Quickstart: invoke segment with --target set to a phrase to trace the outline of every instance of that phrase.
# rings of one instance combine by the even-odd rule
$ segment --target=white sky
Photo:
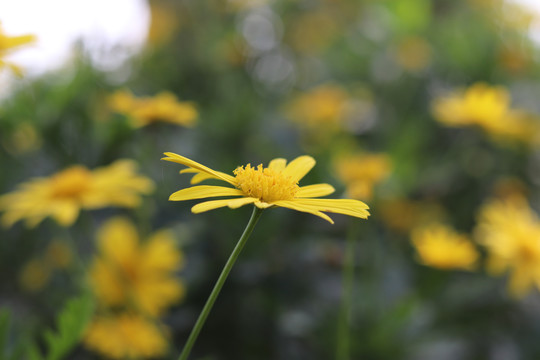
[[[27,34],[36,34],[38,39],[34,46],[22,48],[11,55],[8,59],[23,67],[28,75],[35,75],[60,66],[70,57],[72,44],[81,37],[92,50],[94,60],[104,67],[113,67],[132,53],[137,51],[144,43],[150,19],[148,5],[146,0],[6,0],[0,2],[0,21],[5,32],[11,36]],[[113,56],[111,49],[117,45],[125,46],[127,51],[121,52],[116,51]]]

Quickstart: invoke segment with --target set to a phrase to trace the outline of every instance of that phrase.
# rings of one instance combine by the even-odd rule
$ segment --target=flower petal
[[[194,213],[200,213],[215,209],[222,207],[228,206],[232,199],[221,199],[219,200],[213,200],[200,203],[192,207],[191,210]]]
[[[315,165],[315,159],[310,156],[305,155],[298,157],[289,163],[286,167],[283,172],[286,175],[290,176],[293,180],[298,181],[304,177]]]
[[[170,195],[169,200],[172,201],[180,201],[196,199],[219,196],[242,196],[244,193],[238,189],[226,187],[218,186],[200,185],[180,190]]]
[[[268,168],[270,168],[277,171],[281,171],[285,169],[287,160],[283,158],[277,158],[270,161]]]
[[[327,215],[311,207],[305,206],[293,200],[291,201],[281,200],[283,201],[278,201],[273,203],[273,206],[274,205],[287,208],[298,211],[309,213],[320,217],[328,221],[332,224],[334,223],[332,219]]]
[[[245,198],[240,198],[232,200],[229,200],[228,207],[232,209],[235,209],[248,204],[258,201],[258,199],[257,198],[249,197],[243,197]]]
[[[346,199],[295,199],[290,201],[303,207],[309,208],[315,211],[321,211],[337,213],[366,219],[370,215],[368,211],[369,207],[364,203],[358,200]]]
[[[219,178],[213,175],[196,169],[191,168],[187,168],[180,171],[181,174],[186,173],[193,173],[195,174],[192,178],[190,182],[192,184],[197,184],[205,180],[210,179],[217,179],[222,180],[222,178]],[[224,177],[228,176],[227,174],[219,172],[220,171],[215,171],[215,173],[217,173],[224,176]]]
[[[178,163],[211,175],[217,178],[227,182],[233,185],[236,185],[235,178],[232,176],[221,172],[215,171],[205,166],[187,158],[171,152],[165,152],[166,157],[161,159],[164,160]]]
[[[297,198],[304,198],[319,197],[328,195],[334,192],[336,190],[331,185],[323,183],[324,184],[315,184],[302,187],[301,186],[295,196]]]

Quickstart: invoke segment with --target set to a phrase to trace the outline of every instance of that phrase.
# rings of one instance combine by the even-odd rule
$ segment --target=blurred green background
[[[536,214],[540,192],[540,130],[540,50],[529,32],[540,21],[537,13],[503,0],[367,0],[183,1],[150,0],[151,22],[145,48],[115,69],[102,69],[93,63],[84,42],[79,43],[70,63],[38,77],[17,78],[0,104],[0,194],[11,194],[34,178],[59,179],[54,175],[77,164],[93,172],[123,159],[133,159],[133,177],[143,176],[155,184],[135,191],[140,200],[126,206],[115,203],[83,207],[71,223],[49,216],[34,226],[4,219],[22,198],[0,197],[4,218],[0,246],[0,358],[5,359],[176,359],[217,277],[249,218],[250,208],[221,209],[201,214],[190,213],[193,202],[168,202],[169,194],[189,185],[189,176],[177,174],[181,167],[159,160],[164,152],[174,152],[228,174],[242,164],[258,165],[282,156],[289,160],[307,153],[318,162],[301,184],[330,183],[337,189],[333,197],[359,198],[371,207],[368,221],[334,214],[335,225],[310,215],[281,208],[265,211],[226,284],[194,348],[192,359],[335,359],[340,337],[338,326],[344,299],[343,269],[347,251],[353,251],[354,275],[348,330],[350,340],[347,359],[470,359],[503,360],[540,358],[540,230]],[[96,260],[104,253],[97,240],[104,226],[118,215],[130,220],[141,241],[166,228],[179,256],[166,271],[184,290],[169,299],[157,315],[142,312],[135,296],[124,302],[104,301],[92,276]],[[436,254],[446,266],[424,254],[410,234],[431,224],[440,224],[469,238],[478,259],[463,267],[448,259],[455,246]],[[525,201],[521,212],[509,210],[508,225],[526,223],[517,230],[485,219],[480,210],[493,199]],[[110,339],[89,340],[89,327],[99,316],[112,318]],[[527,252],[486,245],[486,236],[496,232],[515,238]],[[125,312],[152,323],[154,332],[113,322]],[[529,281],[522,292],[509,290],[509,279],[520,270]],[[493,271],[487,264],[495,251],[506,259],[502,271]],[[36,190],[28,196],[47,211],[53,211],[45,195]],[[144,352],[122,350],[137,347],[137,336],[150,343]],[[8,41],[0,37],[0,60],[5,60]],[[173,95],[161,102],[156,99],[165,92]],[[148,288],[144,296],[162,297]],[[353,239],[353,248],[346,247],[346,238]]]

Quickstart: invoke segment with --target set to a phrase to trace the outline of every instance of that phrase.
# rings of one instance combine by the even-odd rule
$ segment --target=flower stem
[[[233,250],[222,271],[199,316],[182,351],[178,360],[187,360],[191,350],[215,302],[226,279],[246,242],[253,230],[263,210],[255,206],[250,219],[241,237]]]
[[[347,235],[344,253],[344,260],[342,276],[343,291],[338,323],[337,338],[337,347],[336,360],[350,360],[350,324],[352,304],[354,280],[355,258],[355,241],[356,233],[354,224],[352,224]]]

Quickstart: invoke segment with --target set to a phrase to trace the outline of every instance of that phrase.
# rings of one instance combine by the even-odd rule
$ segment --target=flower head
[[[131,222],[122,218],[115,218],[105,223],[98,233],[98,246],[99,254],[93,261],[90,271],[90,281],[94,292],[100,304],[107,307],[121,307],[130,309],[153,317],[158,316],[168,307],[179,300],[184,295],[184,286],[173,274],[183,265],[182,255],[176,248],[173,236],[167,231],[158,232],[150,236],[146,242],[140,243],[136,229]]]
[[[509,282],[509,291],[513,296],[522,297],[533,287],[540,288],[540,222],[535,214],[529,207],[525,199],[521,197],[510,197],[503,200],[493,200],[482,207],[479,214],[479,223],[476,230],[480,243],[486,247],[489,255],[487,265],[487,271],[496,276],[508,271],[510,277]]]
[[[135,98],[131,92],[123,90],[115,93],[109,97],[109,105],[112,110],[125,115],[129,117],[135,127],[142,127],[158,121],[166,122],[186,126],[192,126],[195,124],[198,114],[193,102],[179,102],[175,95],[169,92],[162,92],[153,97],[147,97]]]
[[[169,200],[176,201],[199,199],[214,197],[228,197],[228,198],[202,202],[192,207],[194,214],[222,207],[237,208],[251,203],[262,209],[277,206],[313,214],[319,216],[332,223],[332,219],[323,212],[339,213],[366,219],[369,214],[367,205],[360,201],[347,199],[317,199],[317,197],[325,196],[334,192],[334,188],[328,184],[319,184],[304,186],[299,186],[298,182],[315,166],[315,160],[309,156],[301,156],[288,163],[285,159],[279,158],[272,160],[266,168],[261,165],[253,167],[249,164],[245,166],[240,166],[233,172],[234,176],[214,170],[182,156],[172,153],[165,153],[166,157],[163,160],[179,163],[188,167],[180,173],[194,173],[191,184],[196,184],[207,179],[218,179],[228,183],[234,187],[199,185],[177,191],[170,196]]]
[[[289,105],[287,109],[287,113],[291,119],[303,126],[308,130],[320,132],[321,128],[325,131],[335,131],[342,128],[350,98],[348,94],[341,87],[330,84],[324,84],[310,90],[294,99]]]
[[[0,197],[0,210],[4,211],[2,221],[7,227],[24,218],[29,226],[35,226],[48,216],[53,217],[60,225],[69,226],[77,219],[80,209],[95,209],[109,206],[136,207],[140,202],[140,196],[151,192],[154,186],[151,180],[135,173],[136,165],[132,160],[119,160],[109,166],[98,168],[92,171],[81,165],[75,165],[47,178],[40,178],[34,179],[20,185],[18,190]]]
[[[527,143],[534,143],[538,134],[538,125],[531,116],[522,111],[515,110],[510,107],[511,98],[509,92],[503,87],[493,87],[483,83],[477,83],[468,88],[463,93],[459,92],[449,96],[437,98],[433,104],[433,111],[437,120],[446,125],[454,127],[477,126],[498,140],[515,140]]]
[[[4,60],[4,57],[9,54],[12,50],[21,46],[29,44],[35,42],[35,36],[33,35],[9,36],[4,33],[0,26],[0,70],[5,67],[9,67],[13,72],[19,76],[22,76],[22,70],[17,66]]]
[[[470,270],[475,267],[479,255],[473,244],[463,235],[457,233],[452,229],[446,226],[439,224],[435,224],[417,229],[412,232],[412,242],[418,253],[419,260],[422,264],[441,269],[459,269]]]
[[[391,162],[389,157],[384,154],[360,154],[354,155],[343,156],[335,160],[336,173],[346,186],[348,195],[357,199],[368,199],[372,197],[374,186],[389,176],[391,169]]]
[[[165,327],[143,317],[139,315],[125,313],[120,315],[108,316],[97,316],[92,322],[87,330],[83,341],[86,346],[91,349],[110,358],[117,359],[133,359],[150,358],[162,356],[166,354],[168,346],[164,335]]]

